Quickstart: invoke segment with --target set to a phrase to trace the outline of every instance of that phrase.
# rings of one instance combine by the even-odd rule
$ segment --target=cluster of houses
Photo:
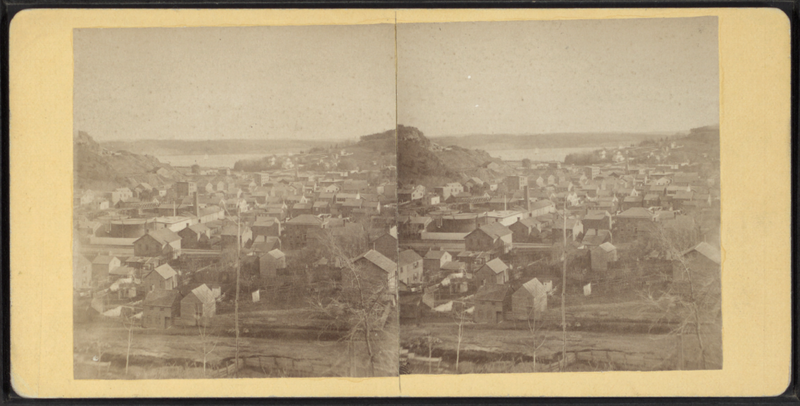
[[[279,285],[290,279],[286,256],[307,246],[317,231],[326,229],[335,235],[347,234],[366,226],[372,234],[388,232],[395,222],[396,183],[381,175],[380,170],[327,171],[301,172],[298,167],[284,163],[280,169],[254,173],[182,168],[186,179],[169,184],[165,182],[156,187],[130,179],[130,185],[105,191],[79,190],[75,193],[75,252],[73,270],[75,299],[89,304],[94,312],[110,316],[131,313],[141,321],[143,327],[167,328],[174,325],[192,325],[213,319],[231,269],[224,261],[225,254],[238,255],[241,269],[260,278],[263,286]],[[383,255],[372,249],[354,261],[370,272],[380,269],[383,279],[396,281],[395,260],[379,258]],[[341,268],[342,264],[324,260],[307,266]]]
[[[566,248],[576,258],[583,280],[605,280],[619,277],[631,263],[620,258],[657,227],[684,232],[698,244],[693,253],[701,253],[719,268],[719,250],[703,240],[713,241],[719,231],[697,219],[718,215],[719,193],[718,173],[711,173],[707,164],[659,165],[631,166],[624,158],[604,165],[580,166],[549,163],[517,168],[517,174],[496,182],[489,182],[473,177],[436,186],[431,190],[422,185],[406,185],[398,191],[398,223],[400,258],[401,316],[419,318],[419,307],[433,312],[454,309],[451,302],[472,304],[467,308],[476,322],[496,323],[509,318],[526,319],[547,308],[547,297],[553,293],[553,278],[542,270],[562,260]]]
[[[719,228],[698,220],[719,213],[719,178],[706,164],[646,165],[631,166],[626,155],[607,164],[583,166],[548,163],[519,167],[515,175],[491,180],[469,177],[428,188],[419,184],[400,187],[380,170],[328,171],[301,172],[298,166],[282,164],[279,169],[259,172],[187,171],[182,181],[156,186],[131,180],[129,186],[103,191],[77,191],[75,201],[76,252],[73,270],[76,296],[89,301],[93,310],[106,315],[132,307],[144,326],[163,328],[178,324],[194,324],[212,319],[226,282],[223,258],[228,252],[237,255],[242,270],[259,278],[262,286],[280,286],[296,276],[288,260],[311,244],[321,230],[337,237],[364,233],[370,236],[368,249],[351,261],[367,278],[399,294],[401,317],[419,317],[422,311],[465,310],[479,323],[497,323],[507,319],[526,319],[546,310],[556,277],[544,270],[570,253],[585,280],[617,279],[630,264],[630,250],[656,226],[691,234],[698,244],[683,254],[710,267],[719,266],[719,251],[712,242]],[[305,263],[305,270],[337,270],[343,286],[354,281],[339,258],[323,258]]]

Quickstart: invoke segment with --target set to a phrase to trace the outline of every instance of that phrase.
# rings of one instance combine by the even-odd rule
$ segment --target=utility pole
[[[241,245],[240,212],[240,203],[237,199],[237,246],[236,269],[236,281],[235,304],[235,363],[235,377],[238,378],[239,362],[239,333],[240,335],[238,316],[240,281],[240,255]]]
[[[562,315],[562,332],[563,336],[562,338],[563,342],[562,353],[562,365],[561,370],[564,371],[566,367],[566,339],[567,341],[566,332],[566,321],[565,304],[566,282],[567,260],[567,244],[566,229],[567,225],[566,216],[567,200],[565,196],[563,214],[564,218],[563,229],[563,258],[562,281],[561,305]]]

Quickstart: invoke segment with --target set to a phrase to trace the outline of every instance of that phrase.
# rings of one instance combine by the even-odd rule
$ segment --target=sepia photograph
[[[9,181],[8,386],[11,394],[28,399],[197,398],[750,397],[785,396],[792,377],[792,149],[791,22],[787,10],[766,8],[286,9],[21,9],[8,16]]]
[[[722,369],[720,209],[719,49],[716,17],[681,18],[397,24],[398,195],[399,281],[401,374],[458,374]]]
[[[716,16],[695,18],[395,24],[349,26],[74,29],[73,349],[75,379],[142,379],[396,376],[400,374],[455,374],[722,369],[720,214],[719,62]]]
[[[74,29],[73,373],[75,379],[160,379],[306,377],[373,377],[398,375],[398,344],[395,113],[395,30],[392,24],[338,26]]]

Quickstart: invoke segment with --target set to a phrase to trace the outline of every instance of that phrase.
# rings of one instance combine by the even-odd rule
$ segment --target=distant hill
[[[279,154],[289,152],[295,152],[316,147],[322,147],[333,145],[333,142],[327,141],[284,139],[267,139],[259,140],[237,139],[218,139],[216,140],[152,140],[116,141],[102,142],[101,146],[112,151],[119,151],[123,150],[142,155],[166,156],[177,155],[204,155],[265,154]]]
[[[74,184],[76,188],[107,190],[118,187],[129,186],[135,182],[147,182],[155,187],[183,179],[183,175],[168,164],[162,163],[155,157],[141,155],[125,151],[118,152],[110,151],[99,144],[86,132],[78,131],[74,138],[73,148],[74,160]]]
[[[325,171],[332,170],[373,169],[396,165],[395,130],[393,129],[384,132],[361,136],[358,142],[342,142],[338,143],[326,142],[318,142],[312,148],[308,143],[304,154],[297,154],[292,158],[293,162],[302,164],[305,170]],[[255,159],[245,159],[237,161],[234,166],[234,170],[253,172],[267,170],[279,169],[281,164],[280,159],[273,165],[270,159],[281,151],[272,151],[261,158]],[[328,167],[322,166],[323,162],[334,166]],[[335,160],[322,158],[336,156]],[[343,150],[346,154],[340,155]]]
[[[418,128],[399,125],[397,138],[398,146],[398,180],[404,184],[422,184],[428,186],[445,181],[458,181],[475,176],[485,181],[497,180],[514,173],[513,169],[506,164],[501,159],[490,156],[486,151],[469,149],[457,146],[443,147],[439,144],[431,141]]]
[[[432,140],[441,145],[454,145],[466,148],[473,148],[497,150],[504,149],[562,148],[581,147],[602,147],[637,144],[644,140],[659,138],[674,134],[665,132],[652,133],[559,133],[537,134],[478,134],[447,136],[433,137]]]

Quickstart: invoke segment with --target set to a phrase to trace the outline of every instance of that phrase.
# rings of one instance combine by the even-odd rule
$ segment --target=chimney
[[[201,217],[200,216],[199,206],[198,197],[198,193],[196,190],[193,194],[194,213],[197,218]]]
[[[529,192],[529,186],[525,184],[524,189],[525,207],[527,212],[530,213],[531,211],[530,199]]]

